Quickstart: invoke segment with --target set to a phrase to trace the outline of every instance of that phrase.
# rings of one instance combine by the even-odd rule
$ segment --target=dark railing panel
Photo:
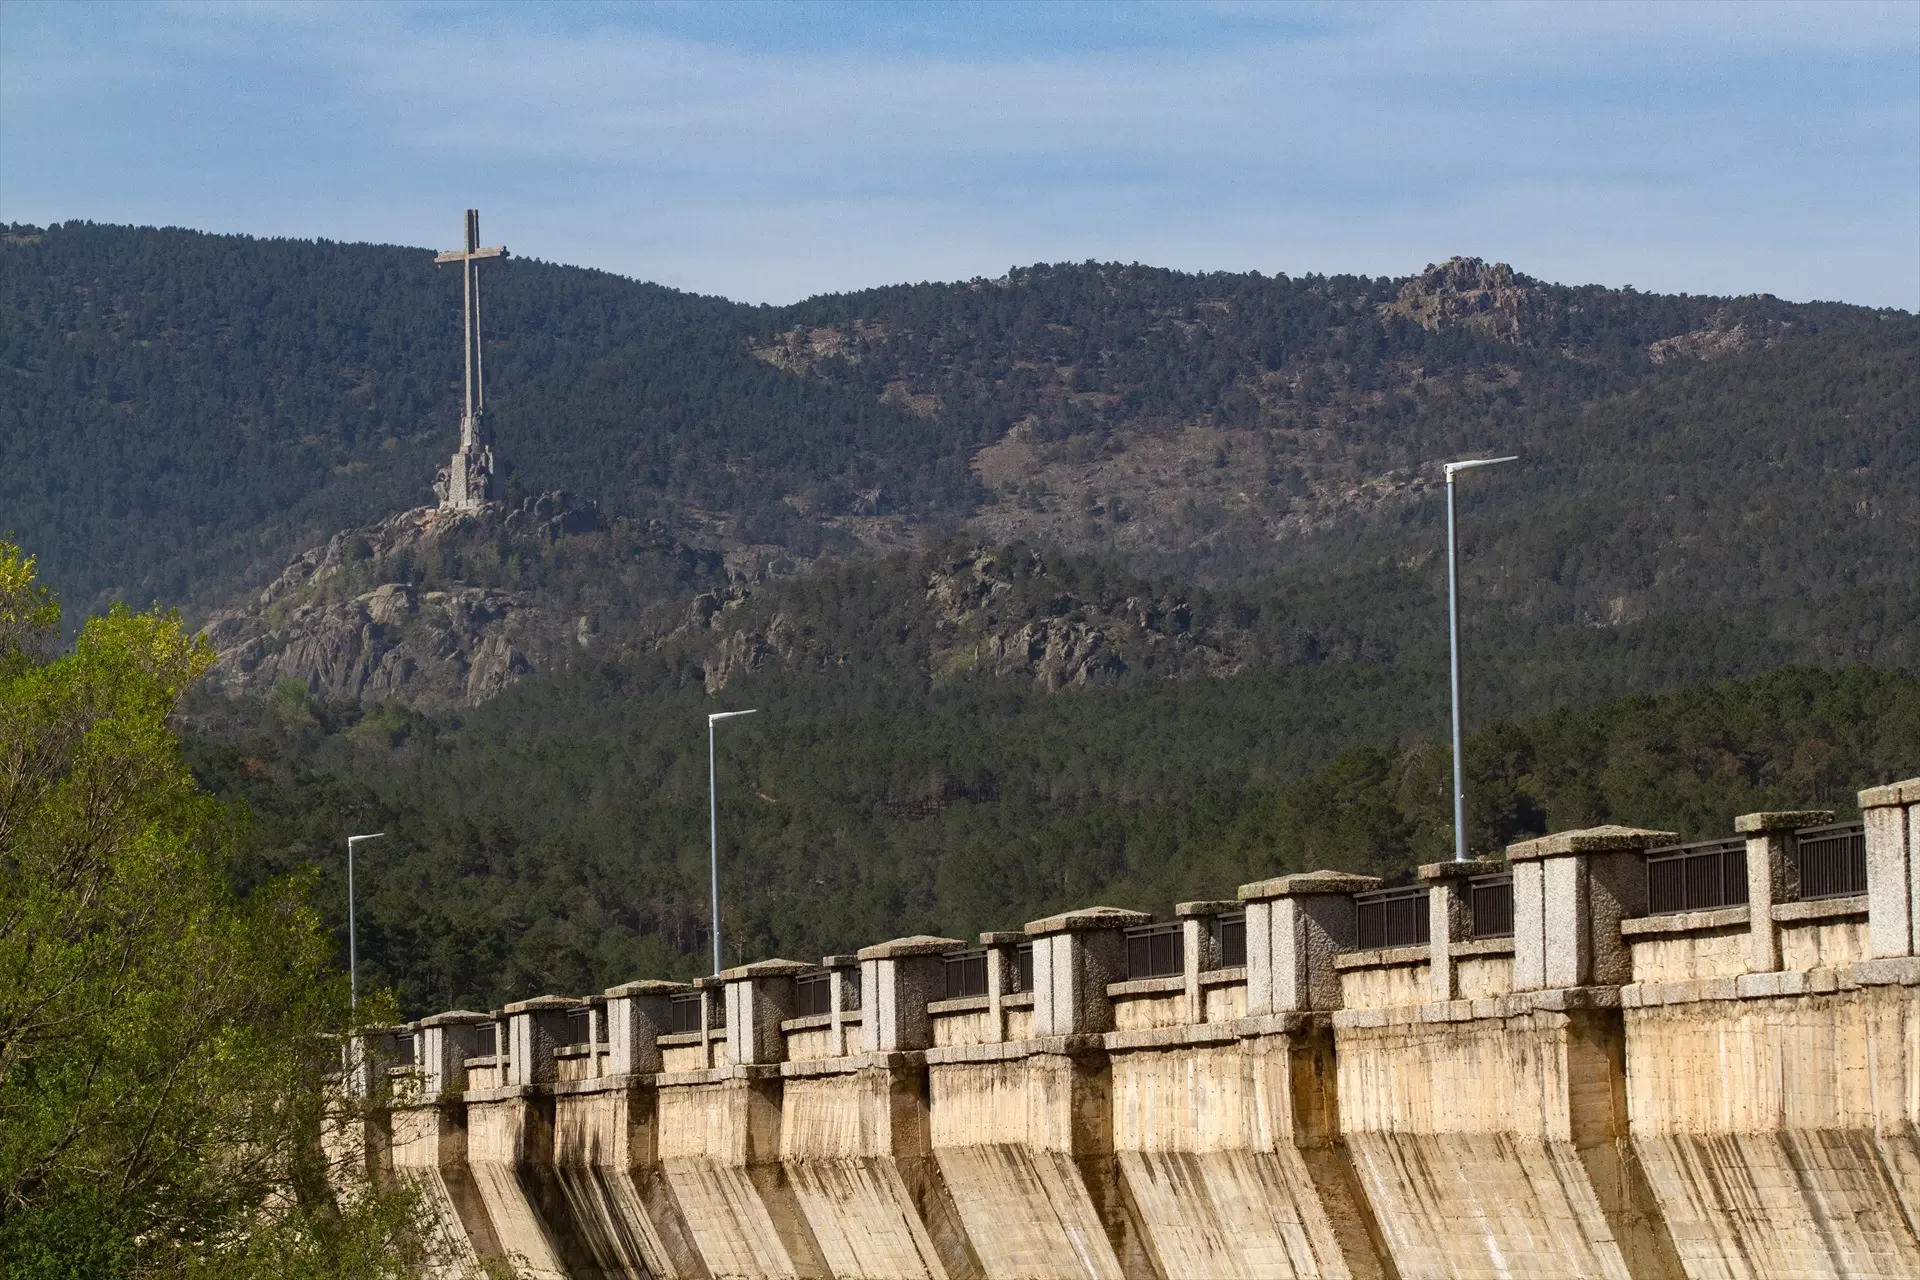
[[[588,1008],[569,1010],[567,1015],[566,1046],[591,1044],[593,1039],[593,1011],[590,1005]]]
[[[1471,937],[1477,939],[1511,937],[1514,933],[1513,887],[1510,873],[1471,878],[1469,882],[1471,919]]]
[[[831,977],[830,973],[802,974],[795,981],[795,1016],[802,1017],[825,1015],[831,1013]]]
[[[948,999],[978,997],[988,995],[988,970],[986,953],[983,948],[950,954],[945,957],[945,994]]]
[[[1356,895],[1359,950],[1369,950],[1390,947],[1425,945],[1430,941],[1430,923],[1428,907],[1428,891],[1423,885]]]
[[[727,1005],[724,987],[714,987],[707,992],[707,997],[710,1002],[708,1012],[710,1029],[724,1029],[727,1024]]]
[[[1864,823],[1850,823],[1800,829],[1796,833],[1795,850],[1800,898],[1804,900],[1858,895],[1867,892]]]
[[[701,1031],[700,1002],[702,997],[698,992],[672,996],[669,1002],[671,1034],[683,1034]]]
[[[1014,992],[1031,993],[1034,989],[1034,944],[1026,943],[1015,946],[1014,965]]]
[[[1126,930],[1127,973],[1130,979],[1171,976],[1184,972],[1184,944],[1182,923],[1175,921],[1169,923],[1138,926]]]
[[[498,1053],[497,1042],[497,1025],[492,1023],[488,1023],[481,1026],[478,1031],[476,1052],[476,1056],[489,1057],[494,1056]]]
[[[1650,851],[1647,857],[1648,911],[1654,915],[1744,905],[1748,902],[1745,840],[1736,839],[1693,843]]]
[[[1214,920],[1220,966],[1228,968],[1244,966],[1246,962],[1246,920],[1244,911],[1219,915]]]

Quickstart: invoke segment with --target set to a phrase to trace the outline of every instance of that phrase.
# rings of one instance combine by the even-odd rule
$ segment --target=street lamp
[[[1445,463],[1444,469],[1446,482],[1450,655],[1453,809],[1455,860],[1463,863],[1468,858],[1465,823],[1465,800],[1462,746],[1460,657],[1459,648],[1454,486],[1455,472],[1518,460],[1514,456]]]
[[[355,921],[354,856],[354,845],[359,842],[383,837],[385,832],[350,836],[347,843],[348,895],[350,959],[350,1009],[357,1009],[357,941]]]
[[[722,968],[718,881],[717,836],[717,789],[715,779],[715,724],[722,720],[754,714],[758,709],[708,714],[707,718],[709,733],[709,757],[712,923],[712,935],[714,974],[719,974]]]

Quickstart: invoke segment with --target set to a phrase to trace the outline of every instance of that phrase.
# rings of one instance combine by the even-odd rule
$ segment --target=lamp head
[[[755,714],[758,709],[747,709],[743,710],[715,713],[710,713],[707,718],[710,726],[719,721],[730,718]]]
[[[1504,457],[1477,459],[1446,463],[1444,469],[1449,480],[1458,471],[1499,464],[1518,460],[1518,454]]]

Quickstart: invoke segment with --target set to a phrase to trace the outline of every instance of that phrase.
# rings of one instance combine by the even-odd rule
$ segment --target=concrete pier
[[[819,962],[761,961],[691,984],[636,981],[587,998],[541,997],[489,1014],[451,1012],[365,1038],[349,1051],[346,1085],[378,1103],[354,1137],[368,1161],[421,1188],[451,1274],[485,1265],[523,1276],[996,1280],[1225,1277],[1913,1277],[1920,1270],[1920,779],[1863,792],[1864,837],[1816,812],[1742,815],[1731,840],[1677,849],[1670,833],[1610,826],[1515,844],[1503,860],[1429,866],[1412,886],[1320,872],[1249,884],[1233,899],[1181,904],[1165,918],[1095,906],[977,939],[906,937]]]

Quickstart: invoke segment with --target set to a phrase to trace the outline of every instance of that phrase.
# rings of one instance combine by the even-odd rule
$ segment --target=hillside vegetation
[[[1256,876],[1327,866],[1392,875],[1448,854],[1447,756],[1418,686],[1397,667],[1349,663],[1332,680],[1269,672],[1048,693],[1030,681],[974,675],[927,687],[861,664],[797,674],[771,668],[729,684],[723,707],[758,706],[762,714],[727,725],[719,748],[725,941],[729,958],[812,957],[918,931],[962,937],[1098,901],[1165,912],[1176,899],[1223,895]],[[391,832],[360,852],[362,982],[394,985],[411,1013],[704,971],[708,946],[705,690],[699,667],[656,657],[521,683],[453,727],[394,706],[317,705],[291,687],[267,700],[209,700],[196,712],[195,770],[216,793],[250,806],[259,838],[234,863],[239,882],[309,863],[318,868],[317,900],[344,917],[343,840],[351,831]],[[1726,833],[1736,812],[1821,804],[1847,810],[1854,788],[1909,774],[1920,755],[1920,676],[1857,666],[1837,671],[1803,669],[1495,724],[1469,740],[1472,845],[1489,850],[1529,833],[1609,821],[1668,827],[1692,839]]]
[[[1314,581],[1366,580],[1386,565],[1434,583],[1438,458],[1499,449],[1524,456],[1508,473],[1474,476],[1463,517],[1485,596],[1516,619],[1574,628],[1738,606],[1769,642],[1797,660],[1899,660],[1912,584],[1920,577],[1920,324],[1902,312],[1556,286],[1467,260],[1400,281],[1343,276],[1197,275],[1107,264],[1024,267],[999,280],[880,289],[775,308],[740,306],[589,271],[514,258],[487,270],[487,362],[492,420],[516,495],[563,488],[598,502],[608,518],[657,519],[688,544],[800,558],[867,555],[968,528],[989,544],[1019,540],[1096,555],[1134,573],[1221,586],[1257,583],[1290,566]],[[418,503],[455,434],[457,288],[423,250],[72,224],[9,230],[0,247],[0,511],[75,611],[116,595],[214,609],[267,584],[304,548]]]
[[[456,436],[457,286],[422,250],[74,224],[0,235],[0,513],[78,617],[118,598],[178,604],[220,651],[217,682],[194,697],[190,754],[202,780],[259,819],[227,870],[240,891],[309,864],[336,929],[345,917],[338,851],[348,831],[394,833],[366,851],[360,952],[371,982],[394,984],[411,1012],[700,970],[707,942],[704,714],[757,705],[721,742],[728,955],[807,957],[921,929],[960,936],[1100,899],[1155,909],[1277,871],[1327,865],[1395,874],[1446,849],[1444,523],[1438,460],[1500,452],[1523,461],[1469,477],[1459,501],[1469,721],[1477,849],[1538,830],[1613,819],[1717,835],[1741,809],[1833,803],[1920,761],[1920,321],[1904,312],[1554,285],[1469,259],[1401,279],[1180,272],[1088,262],[755,308],[524,258],[485,271],[489,421],[506,471],[499,504],[449,520],[419,506]]]

